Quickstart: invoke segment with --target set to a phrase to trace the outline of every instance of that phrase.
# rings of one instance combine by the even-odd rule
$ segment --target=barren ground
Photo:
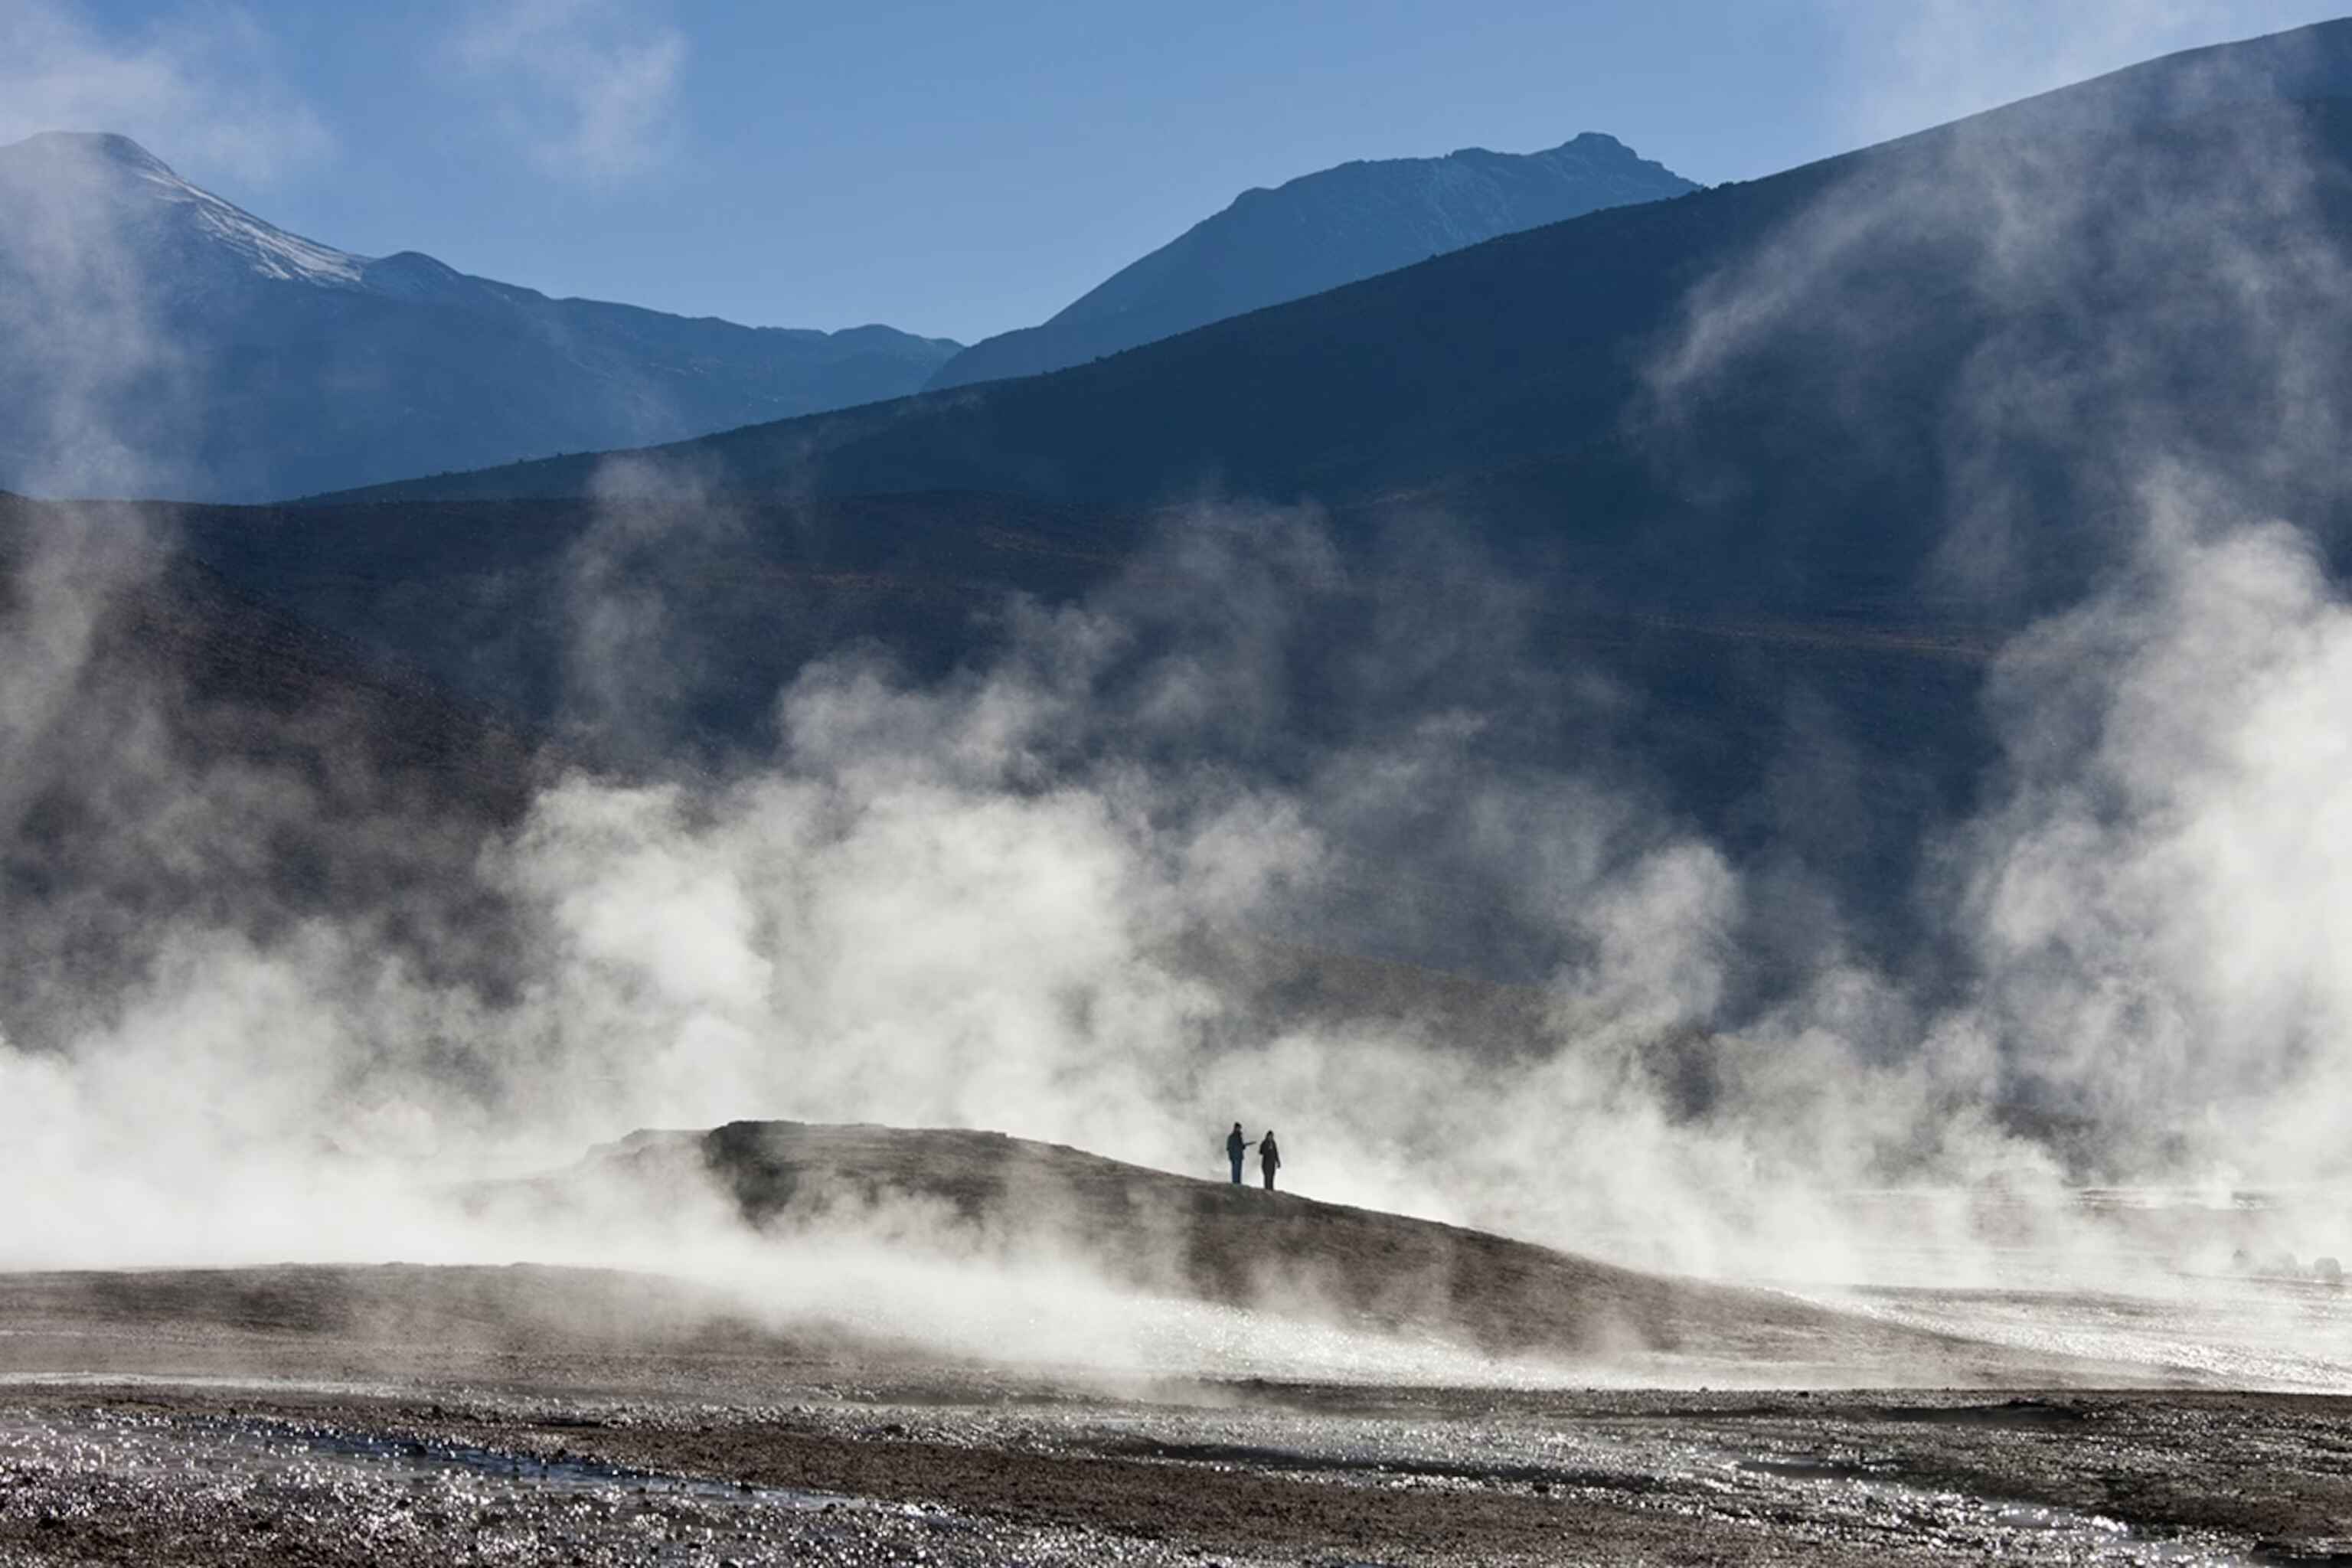
[[[394,1268],[12,1276],[0,1286],[0,1563],[1595,1563],[2352,1562],[2352,1406],[2335,1397],[2154,1389],[1720,1393],[1352,1385],[1193,1377],[1110,1380],[1074,1368],[1009,1373],[839,1333],[794,1336],[729,1321],[690,1287],[593,1270]]]

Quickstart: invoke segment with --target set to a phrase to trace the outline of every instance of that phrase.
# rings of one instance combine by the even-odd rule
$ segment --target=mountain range
[[[1867,914],[1854,940],[1903,947],[1953,826],[2007,786],[1998,655],[2019,631],[2143,570],[2151,497],[2196,496],[2232,515],[2294,518],[2315,557],[2341,572],[2352,554],[2352,479],[2333,458],[2338,412],[2352,405],[2352,23],[2171,58],[1804,168],[1524,230],[1079,365],[616,454],[585,454],[357,489],[298,505],[168,509],[191,556],[220,582],[416,670],[467,700],[606,744],[618,721],[656,757],[773,754],[777,693],[816,658],[879,651],[918,679],[987,668],[1044,607],[1080,605],[1131,638],[1088,698],[1129,728],[1087,739],[1236,777],[1298,783],[1370,735],[1393,748],[1442,733],[1453,778],[1504,781],[1598,769],[1758,874],[1733,942],[1766,960],[1822,888]],[[1479,889],[1398,862],[1306,938],[1342,950],[1522,974]],[[569,679],[582,584],[620,584],[658,635],[625,661],[664,679],[626,716],[580,702]],[[1139,727],[1167,708],[1155,653],[1198,656],[1224,637],[1256,684],[1177,737]],[[1204,582],[1186,564],[1222,550],[1242,565]],[[56,528],[72,509],[32,509],[26,528]]]
[[[397,528],[405,559],[441,559],[418,534],[453,540],[502,508],[552,531],[504,535],[518,553],[582,536],[595,518],[683,516],[678,489],[740,501],[742,552],[798,584],[785,617],[720,593],[698,600],[697,679],[719,731],[756,745],[768,693],[819,626],[915,650],[927,669],[978,656],[1005,592],[1064,602],[1115,574],[1169,520],[1304,506],[1362,581],[1288,597],[1282,695],[1228,763],[1280,772],[1346,724],[1404,721],[1407,689],[1363,675],[1370,650],[1402,634],[1457,653],[1478,640],[1455,621],[1406,635],[1381,616],[1413,592],[1377,579],[1401,548],[1461,552],[1523,606],[1516,659],[1446,667],[1475,688],[1502,668],[1570,668],[1626,695],[1605,722],[1570,706],[1478,731],[1464,763],[1496,768],[1623,755],[1651,797],[1738,854],[1790,858],[1878,909],[1870,929],[1896,938],[1938,832],[2000,786],[2003,745],[1983,698],[1994,654],[2018,631],[2116,579],[2141,542],[2151,474],[2190,471],[2245,514],[2291,517],[2340,569],[2352,539],[2352,480],[2311,441],[2319,410],[2351,407],[2352,186],[2352,23],[2186,54],[1790,172],[1526,230],[1074,367],[611,457],[575,457],[351,492],[272,533],[299,548],[220,542],[224,571],[341,583]],[[380,609],[337,623],[354,637],[408,647],[419,628]],[[1003,548],[1004,518],[1037,520],[1052,552]],[[521,552],[473,583],[529,580]]]
[[[1354,162],[1241,195],[1228,207],[1113,275],[1042,324],[983,340],[957,354],[931,376],[933,389],[1055,370],[1376,275],[1494,237],[1608,207],[1662,200],[1698,187],[1605,134],[1586,132],[1556,148],[1520,156],[1467,148],[1444,157]]]
[[[289,233],[184,180],[154,154],[121,136],[54,132],[0,148],[0,488],[39,493],[167,495],[190,500],[253,500],[556,452],[638,445],[913,392],[959,345],[872,325],[836,332],[755,327],[541,293],[460,272],[422,253],[361,258]]]
[[[541,292],[462,273],[418,252],[363,258],[289,233],[182,178],[144,147],[115,134],[47,132],[0,150],[0,344],[16,372],[0,391],[0,489],[47,494],[158,495],[194,500],[257,500],[557,454],[641,446],[846,406],[1089,357],[1576,212],[1692,188],[1602,135],[1523,158],[1470,150],[1446,158],[1351,163],[1256,192],[1109,279],[1044,327],[992,340],[968,363],[957,343],[872,325],[835,331],[751,327]]]
[[[2352,258],[2352,23],[2333,23],[2240,46],[2195,51],[1788,173],[1530,229],[1065,371],[733,432],[634,455],[639,474],[689,467],[702,487],[754,494],[993,493],[1099,508],[1157,506],[1210,496],[1321,503],[1363,518],[1423,510],[1507,553],[1540,559],[1617,607],[2006,624],[2069,600],[2111,559],[2112,523],[2151,441],[2245,482],[2246,499],[2306,520],[2330,538],[2343,500],[2332,467],[2256,462],[2288,417],[2275,386],[2284,356],[2311,365],[2305,397],[2342,395],[2352,301],[2315,269],[2282,272],[2254,310],[2244,273],[2273,254]],[[333,499],[366,502],[576,497],[591,493],[609,459],[586,455],[364,489]],[[2006,520],[1955,551],[1950,535],[1980,481]],[[2002,382],[2074,389],[2028,420],[2000,407]]]

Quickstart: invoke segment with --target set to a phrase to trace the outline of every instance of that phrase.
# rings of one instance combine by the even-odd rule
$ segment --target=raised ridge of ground
[[[894,1205],[919,1207],[930,1239],[951,1236],[960,1254],[1087,1259],[1109,1282],[1146,1293],[1324,1321],[1352,1330],[1445,1340],[1500,1357],[1606,1367],[1618,1363],[1712,1364],[1746,1378],[1774,1366],[1801,1367],[1816,1381],[1906,1384],[2113,1376],[2112,1371],[2061,1357],[2032,1357],[1888,1323],[1780,1291],[1653,1274],[1459,1226],[1192,1177],[992,1131],[738,1121],[707,1131],[645,1130],[597,1149],[576,1169],[476,1192],[510,1219],[535,1205],[610,1205],[627,1190],[674,1196],[681,1175],[707,1174],[751,1225],[782,1243],[861,1227],[887,1236]],[[1223,1134],[1213,1127],[1203,1136],[1213,1153]],[[1312,1184],[1303,1161],[1291,1174]]]

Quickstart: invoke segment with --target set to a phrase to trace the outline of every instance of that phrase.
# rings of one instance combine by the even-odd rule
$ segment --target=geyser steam
[[[25,841],[70,796],[88,841],[137,851],[37,868],[6,889],[15,995],[0,996],[0,1138],[35,1178],[0,1226],[0,1265],[402,1255],[508,1258],[535,1242],[451,1219],[435,1183],[552,1164],[633,1127],[772,1117],[987,1126],[1212,1176],[1231,1120],[1278,1126],[1299,1187],[1687,1270],[1861,1276],[1888,1240],[1849,1194],[1899,1184],[2341,1180],[2345,1160],[2327,1113],[2352,1086],[2344,777],[2348,616],[2297,509],[2331,503],[2347,280],[2325,216],[2341,177],[2293,117],[2248,109],[2183,165],[2132,142],[1975,132],[1842,184],[1770,247],[1702,287],[1650,383],[1659,461],[1704,460],[1675,443],[1690,412],[1793,332],[1837,322],[1857,444],[1875,435],[1874,350],[1902,337],[1917,300],[1875,271],[1886,234],[1970,237],[1958,288],[1985,331],[1937,414],[1948,486],[1936,590],[2016,626],[1989,685],[2003,762],[1977,812],[1944,826],[1917,900],[1958,980],[1877,963],[1832,903],[1818,905],[1800,979],[1754,985],[1755,869],[1643,788],[1643,698],[1545,646],[1525,591],[1486,566],[1463,519],[1374,547],[1306,510],[1202,507],[1088,603],[1009,607],[1009,652],[929,683],[860,649],[811,666],[776,700],[777,751],[709,779],[568,770],[515,814],[457,820],[369,770],[348,713],[263,714],[162,670],[94,661],[94,630],[156,584],[154,559],[104,507],[37,514],[0,639],[9,831]],[[1343,948],[1463,963],[1507,948],[1524,1028],[1465,1039],[1421,993],[1373,1008],[1282,1011],[1200,957],[1202,944]],[[595,558],[636,543],[616,521],[570,560],[580,707],[642,755],[694,617]],[[2098,511],[2095,570],[2035,575],[2053,508]],[[2089,289],[2138,300],[2121,340],[2076,342],[2065,303]],[[1359,633],[1310,696],[1291,679],[1342,599]],[[280,886],[289,840],[372,868],[310,889]],[[1963,1205],[1925,1241],[1970,1278],[1990,1267]],[[740,1268],[751,1255],[709,1211],[681,1265]],[[1575,742],[1543,762],[1507,743],[1534,716]],[[710,520],[697,549],[725,552],[723,505],[670,495]]]

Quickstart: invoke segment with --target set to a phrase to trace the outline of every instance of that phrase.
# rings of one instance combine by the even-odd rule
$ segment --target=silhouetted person
[[[1231,1180],[1233,1184],[1242,1184],[1244,1180],[1244,1165],[1245,1153],[1250,1145],[1244,1136],[1242,1124],[1236,1121],[1225,1143],[1231,1167]]]
[[[1258,1142],[1259,1154],[1265,1191],[1271,1192],[1275,1190],[1276,1171],[1280,1168],[1281,1160],[1274,1131],[1270,1129]]]

